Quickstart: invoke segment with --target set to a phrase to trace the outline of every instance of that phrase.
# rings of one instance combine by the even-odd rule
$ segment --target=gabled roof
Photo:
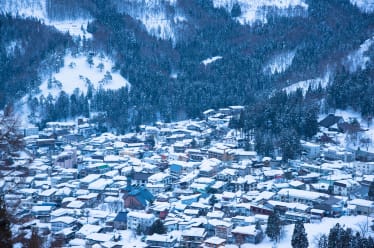
[[[343,118],[340,116],[336,116],[333,114],[329,114],[329,115],[325,117],[325,118],[320,121],[319,120],[319,125],[323,126],[324,127],[328,128],[335,124],[341,122],[339,121],[343,121]]]
[[[114,221],[117,222],[127,222],[127,216],[128,212],[119,212],[115,218]]]

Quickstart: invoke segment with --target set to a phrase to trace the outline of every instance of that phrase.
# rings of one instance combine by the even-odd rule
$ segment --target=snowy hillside
[[[300,81],[291,85],[282,89],[288,93],[293,92],[300,88],[303,90],[304,94],[309,87],[309,85],[312,89],[316,89],[320,84],[324,89],[326,87],[329,82],[330,78],[330,72],[327,72],[323,77],[319,77],[311,79]]]
[[[362,69],[361,70],[366,68],[366,63],[370,60],[369,56],[365,54],[369,49],[372,45],[374,41],[374,37],[373,37],[369,39],[368,39],[355,51],[351,52],[343,63],[348,68],[350,72],[354,72],[358,70],[358,69]]]
[[[350,0],[351,3],[355,5],[362,11],[367,13],[371,13],[374,12],[374,0]]]
[[[40,89],[42,95],[47,96],[50,94],[55,98],[59,95],[60,91],[64,91],[69,94],[72,94],[77,87],[81,92],[86,93],[89,85],[93,86],[93,89],[97,89],[101,87],[105,89],[118,89],[125,86],[129,86],[129,82],[120,75],[118,71],[112,72],[113,63],[109,58],[102,56],[96,56],[92,57],[92,62],[90,66],[88,57],[81,55],[74,57],[71,55],[67,55],[64,60],[64,67],[57,73],[52,75],[41,84]]]
[[[277,73],[281,73],[285,71],[290,66],[291,66],[294,56],[295,58],[296,51],[288,51],[290,52],[285,52],[277,55],[272,58],[265,66],[263,70],[264,73],[273,74]]]
[[[143,1],[137,0],[127,0],[125,1],[116,1],[112,2],[116,5],[118,11],[121,13],[125,13],[129,15],[133,18],[139,20],[145,27],[149,34],[162,39],[170,39],[175,41],[176,37],[176,31],[175,29],[178,24],[186,21],[185,17],[180,13],[176,12],[172,14],[168,9],[176,4],[176,0],[169,0],[165,1],[161,0],[147,0]]]
[[[368,217],[360,215],[358,216],[344,216],[340,218],[324,218],[321,223],[308,223],[304,224],[306,232],[308,236],[309,247],[317,247],[316,240],[320,235],[324,234],[328,235],[329,231],[336,223],[340,223],[340,225],[344,225],[347,228],[351,228],[355,231],[360,231],[359,225],[362,223],[366,223]],[[251,247],[262,248],[274,247],[283,248],[289,248],[291,243],[291,239],[294,227],[294,225],[286,225],[284,232],[284,236],[279,243],[273,246],[273,242],[269,241],[267,237],[263,242],[254,246],[251,244],[240,246],[243,248],[247,248]],[[370,222],[372,218],[369,218]]]
[[[256,1],[240,0],[213,0],[214,6],[217,8],[224,7],[230,12],[234,3],[239,3],[241,10],[241,15],[236,19],[242,24],[250,24],[258,20],[259,21],[266,22],[267,8],[277,8],[279,15],[289,16],[293,16],[304,15],[308,9],[308,5],[302,0],[260,0]]]
[[[0,0],[0,12],[9,13],[13,15],[19,15],[25,18],[30,17],[34,17],[43,21],[45,24],[53,26],[58,30],[62,32],[68,32],[74,36],[81,36],[85,35],[86,38],[91,38],[91,34],[87,33],[85,29],[86,29],[87,23],[92,20],[92,18],[88,18],[86,14],[82,14],[82,17],[73,16],[69,17],[56,19],[54,18],[50,18],[51,14],[47,10],[47,0],[16,0],[18,1],[10,0]]]
[[[0,11],[3,12],[7,13],[11,13],[15,15],[17,14],[21,16],[28,17],[35,17],[39,19],[43,19],[47,16],[46,9],[46,0],[16,0],[18,1],[10,0],[3,0],[1,1],[0,2]]]

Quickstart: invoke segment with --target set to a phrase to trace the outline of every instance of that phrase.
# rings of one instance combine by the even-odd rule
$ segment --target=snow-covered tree
[[[278,211],[274,211],[269,217],[267,222],[267,226],[265,232],[268,237],[273,241],[279,242],[278,241],[280,240],[281,232],[281,222]]]
[[[293,233],[291,241],[291,244],[293,248],[307,248],[309,244],[308,242],[307,235],[305,231],[304,224],[300,221],[295,224]]]

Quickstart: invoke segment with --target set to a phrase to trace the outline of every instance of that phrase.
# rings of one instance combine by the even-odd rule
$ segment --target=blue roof
[[[119,212],[115,218],[114,221],[119,222],[127,222],[127,216],[128,212]]]

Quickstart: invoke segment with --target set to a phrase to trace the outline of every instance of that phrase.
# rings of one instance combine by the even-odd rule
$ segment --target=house
[[[224,248],[226,244],[226,240],[215,236],[214,236],[205,240],[202,246],[200,247],[205,248]]]
[[[36,218],[46,222],[49,221],[51,212],[53,207],[51,206],[33,206],[31,212],[32,215]]]
[[[92,183],[100,178],[100,175],[98,174],[90,174],[85,177],[81,179],[80,180],[80,188],[83,189],[88,189],[88,186]]]
[[[313,202],[319,198],[322,197],[326,197],[329,195],[322,193],[314,192],[310,191],[302,190],[287,188],[283,189],[281,189],[277,194],[277,196],[280,201],[291,202],[295,202],[302,203],[307,205],[312,206]]]
[[[68,216],[62,216],[51,220],[51,231],[55,233],[60,231],[63,229],[68,228],[72,228],[74,227],[76,223],[76,219],[72,217]]]
[[[261,242],[264,236],[262,230],[257,230],[254,224],[249,226],[238,226],[234,229],[232,231],[233,236],[236,244],[244,244],[246,243],[257,244]]]
[[[374,162],[356,162],[355,161],[354,166],[355,173],[362,175],[367,175],[374,174]]]
[[[153,224],[156,219],[156,218],[153,214],[149,214],[142,212],[138,212],[132,211],[127,214],[127,228],[135,231],[139,228],[144,232],[147,230],[145,229],[149,227]]]
[[[92,233],[96,233],[100,232],[103,228],[102,226],[89,224],[84,224],[75,234],[75,238],[84,239],[89,235]]]
[[[154,174],[148,178],[148,182],[151,184],[162,184],[166,191],[171,185],[172,181],[172,177],[168,174],[164,172],[159,172]]]
[[[210,158],[210,159],[203,160],[200,165],[200,169],[199,176],[202,177],[211,177],[215,176],[219,169],[222,164],[222,162],[218,159],[214,158]]]
[[[374,213],[374,202],[369,200],[359,199],[355,199],[351,201],[348,201],[349,208],[353,214],[364,215],[370,215]]]
[[[127,229],[127,216],[128,212],[119,212],[116,216],[113,221],[113,225],[114,229],[121,230],[123,230]]]
[[[204,241],[207,234],[204,228],[202,228],[192,227],[192,228],[184,230],[182,233],[182,238],[181,243],[182,247],[189,248],[198,248],[203,242]]]
[[[346,196],[350,195],[350,194],[355,188],[359,186],[359,183],[351,179],[344,179],[346,180],[341,180],[333,182],[333,191],[335,195],[339,195]]]
[[[124,207],[126,208],[135,209],[142,210],[140,209],[145,209],[148,203],[152,202],[155,198],[150,191],[146,188],[142,186],[127,186],[124,191]]]
[[[69,146],[70,147],[65,147],[64,151],[57,156],[55,163],[55,165],[60,167],[63,168],[73,168],[77,163],[77,151],[76,149]]]
[[[146,240],[147,246],[149,248],[172,248],[176,246],[177,242],[178,241],[176,236],[174,236],[171,234],[162,235],[158,234],[155,234],[147,236]]]
[[[305,142],[305,141],[301,143],[302,150],[303,150],[308,158],[313,159],[320,157],[321,148],[319,144],[309,142]]]
[[[336,197],[330,196],[326,196],[328,197],[321,197],[316,200],[315,201],[313,205],[314,209],[316,209],[323,210],[325,216],[338,217],[342,215],[343,213],[344,202],[343,200]]]
[[[325,117],[325,118],[320,121],[319,120],[319,125],[326,128],[331,129],[333,126],[338,124],[339,123],[343,123],[344,121],[344,119],[340,116],[335,116],[334,114],[330,114]]]

